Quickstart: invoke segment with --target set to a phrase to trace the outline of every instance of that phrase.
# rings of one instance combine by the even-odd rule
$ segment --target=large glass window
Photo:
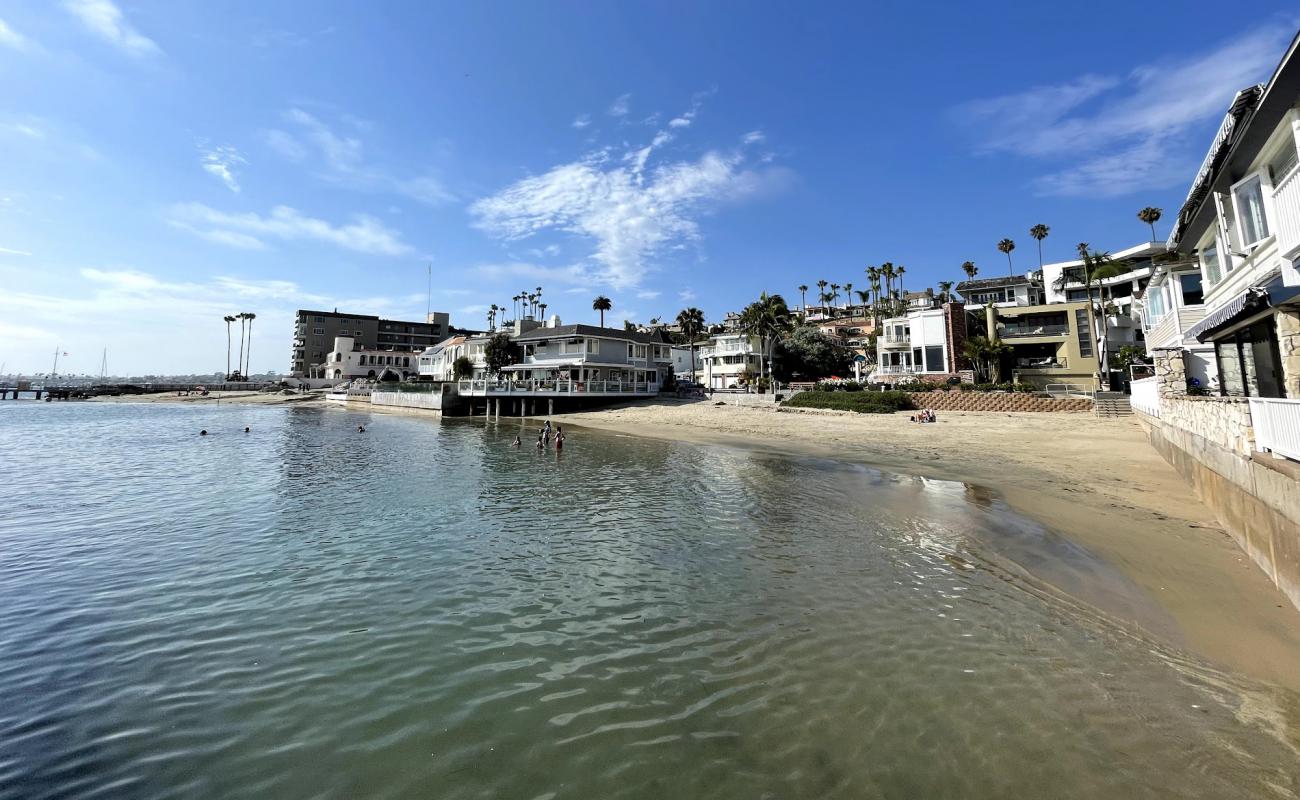
[[[1236,187],[1233,192],[1235,206],[1240,225],[1240,234],[1243,246],[1249,246],[1269,236],[1268,226],[1264,206],[1262,183],[1258,175],[1248,179]]]
[[[1092,332],[1090,328],[1086,309],[1075,309],[1075,319],[1079,345],[1080,355],[1084,357],[1091,357],[1093,354],[1093,349]]]
[[[1207,283],[1211,286],[1216,285],[1221,279],[1221,268],[1217,244],[1217,239],[1208,246],[1202,249],[1201,254],[1204,276]]]
[[[943,350],[942,346],[926,346],[924,349],[925,363],[927,371],[936,372],[944,371],[946,367],[943,360]]]

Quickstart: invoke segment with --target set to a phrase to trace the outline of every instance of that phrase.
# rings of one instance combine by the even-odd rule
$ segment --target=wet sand
[[[1165,610],[1176,628],[1175,642],[1236,672],[1300,691],[1300,614],[1238,548],[1193,491],[1151,447],[1135,418],[1099,419],[1089,414],[940,412],[937,424],[912,424],[906,415],[861,415],[848,412],[801,412],[670,401],[612,408],[562,415],[563,424],[673,440],[721,444],[854,461],[890,470],[978,484],[995,490],[1008,505],[1109,562]],[[1172,633],[1136,610],[1128,621],[1167,641]],[[1123,605],[1070,589],[1079,597],[1123,618]]]

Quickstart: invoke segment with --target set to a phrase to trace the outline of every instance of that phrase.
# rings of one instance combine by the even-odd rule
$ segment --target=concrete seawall
[[[412,392],[390,391],[374,391],[370,396],[370,401],[372,405],[442,412],[444,408],[444,394],[440,392]]]
[[[1228,424],[1239,418],[1243,410],[1231,404],[1165,398],[1162,418],[1138,412],[1136,416],[1147,432],[1151,445],[1192,485],[1203,502],[1210,508],[1244,552],[1262,569],[1295,607],[1300,608],[1300,479],[1300,465],[1272,461],[1271,455],[1251,453],[1249,435],[1225,435],[1225,429],[1240,430],[1240,426]]]

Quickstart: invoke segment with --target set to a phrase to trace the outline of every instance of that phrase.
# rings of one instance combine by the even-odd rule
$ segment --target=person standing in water
[[[521,447],[521,440],[519,435],[516,435],[512,443],[511,447]]]

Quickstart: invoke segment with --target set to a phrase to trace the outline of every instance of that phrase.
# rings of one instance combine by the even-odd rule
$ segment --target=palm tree
[[[823,306],[823,314],[825,314],[825,310],[824,305],[827,300],[825,290],[829,283],[829,282],[823,279],[818,281],[816,285],[818,286],[820,294],[820,302]]]
[[[807,309],[806,302],[806,293],[810,287],[801,284],[801,285],[797,287],[801,295],[801,305],[804,313],[806,314]]]
[[[1157,241],[1154,225],[1162,218],[1162,209],[1155,207],[1145,207],[1138,212],[1137,217],[1143,222],[1147,224],[1151,227],[1152,237],[1152,241]]]
[[[856,293],[860,303],[863,307],[864,315],[872,295],[870,289],[866,290],[858,290]]]
[[[966,273],[968,279],[973,279],[978,272],[978,268],[974,262],[967,260],[961,265],[961,269]]]
[[[774,338],[781,332],[789,328],[789,313],[785,300],[779,295],[769,295],[763,291],[758,300],[746,307],[741,315],[741,327],[748,333],[759,336],[761,343],[760,364],[760,378],[763,374],[762,353],[767,352],[768,337]]]
[[[498,311],[502,310],[494,303],[490,307],[487,316],[490,330],[495,330],[495,323]]]
[[[545,320],[545,311],[549,304],[545,303],[539,302],[538,306],[539,312],[539,319]]]
[[[696,341],[704,329],[705,322],[703,311],[695,307],[691,307],[681,311],[676,317],[676,321],[682,333],[687,339],[690,351],[691,381],[695,381],[695,353]]]
[[[1101,370],[1107,370],[1107,362],[1105,326],[1103,321],[1100,339],[1097,338],[1097,328],[1094,304],[1093,286],[1097,281],[1123,274],[1126,270],[1112,260],[1108,253],[1091,250],[1088,243],[1082,242],[1076,245],[1082,262],[1080,267],[1064,270],[1053,283],[1053,288],[1058,292],[1064,292],[1067,284],[1073,280],[1083,283],[1086,291],[1088,324]],[[1097,300],[1102,299],[1100,289]]]
[[[230,373],[231,338],[231,329],[230,324],[237,318],[234,316],[224,316],[223,320],[227,325],[227,365],[226,376],[229,377]]]
[[[940,292],[940,299],[941,303],[947,303],[951,301],[951,289],[953,285],[953,281],[940,281],[938,284]]]
[[[1005,238],[997,244],[997,249],[1005,254],[1008,258],[1009,274],[1014,278],[1014,270],[1010,254],[1015,248],[1015,242],[1009,238]]]
[[[898,279],[900,296],[905,298],[906,294],[903,285],[903,276],[906,271],[904,265],[898,265],[895,269],[895,275]]]
[[[831,299],[832,309],[833,309],[837,300],[839,295],[840,285],[836,283],[830,283],[831,293]]]
[[[612,302],[608,297],[601,295],[593,300],[592,309],[600,312],[600,327],[604,328],[604,313],[612,308]]]
[[[892,293],[893,280],[896,274],[894,266],[891,262],[884,262],[880,267],[880,271],[881,275],[884,280],[884,289],[886,297],[890,296]]]
[[[542,296],[543,290],[541,286],[537,286],[535,292],[535,300],[538,305],[539,317],[540,319],[540,303]]]
[[[853,289],[853,285],[851,282],[847,282],[843,285],[844,291],[845,289],[846,304],[850,313],[852,313]]]
[[[247,359],[243,373],[245,380],[247,380],[251,371],[251,333],[252,323],[257,314],[249,312],[244,315],[246,317],[248,325],[248,336]]]
[[[242,369],[243,360],[245,328],[245,322],[247,317],[247,313],[241,312],[235,318],[241,321],[241,339],[238,363],[239,365],[238,372],[242,378],[244,377]]]
[[[1029,231],[1031,237],[1037,240],[1040,269],[1041,270],[1043,265],[1042,246],[1042,240],[1046,238],[1049,234],[1050,230],[1049,226],[1040,223],[1033,226]]]

